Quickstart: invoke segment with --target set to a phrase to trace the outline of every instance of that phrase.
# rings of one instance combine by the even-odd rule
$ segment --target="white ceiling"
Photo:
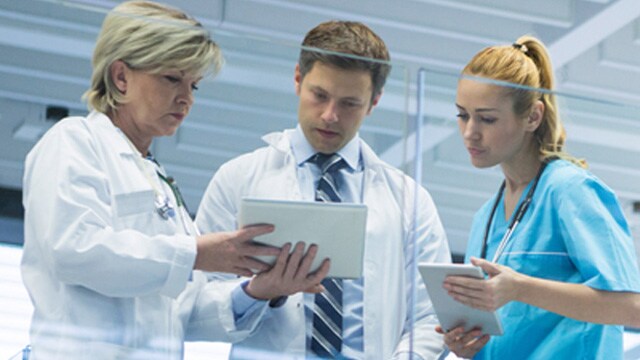
[[[227,65],[215,80],[202,84],[192,113],[175,137],[156,142],[154,154],[177,179],[193,211],[206,185],[218,166],[230,158],[261,146],[260,135],[296,125],[297,100],[293,91],[293,74],[299,43],[308,29],[329,18],[364,21],[387,41],[395,66],[381,103],[362,127],[361,135],[388,161],[412,173],[417,168],[412,164],[418,69],[426,67],[424,104],[427,115],[422,144],[422,181],[433,195],[455,252],[463,252],[473,212],[496,190],[501,178],[498,170],[473,170],[457,133],[453,103],[457,74],[471,56],[485,46],[511,42],[523,34],[535,34],[547,43],[556,66],[559,91],[593,99],[589,100],[575,96],[562,96],[571,152],[588,159],[592,170],[618,192],[626,209],[640,196],[640,108],[629,105],[640,101],[640,0],[406,0],[402,1],[364,0],[177,0],[169,1],[196,16],[210,29],[224,51]],[[0,186],[20,189],[25,154],[33,145],[32,135],[51,125],[43,116],[47,105],[67,106],[74,115],[86,112],[80,97],[89,84],[91,50],[105,12],[117,2],[104,0],[50,1],[34,0],[0,0]],[[640,231],[640,221],[629,212],[636,231]]]

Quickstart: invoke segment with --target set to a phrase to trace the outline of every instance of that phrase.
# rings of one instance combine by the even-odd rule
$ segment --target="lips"
[[[471,156],[478,156],[485,152],[483,151],[485,150],[480,149],[482,148],[472,147],[467,147],[468,151]]]
[[[178,120],[178,121],[182,121],[185,118],[186,114],[180,113],[171,113],[171,117],[172,116]]]
[[[329,138],[335,137],[339,135],[339,133],[330,130],[324,129],[316,129],[317,131],[322,137]]]

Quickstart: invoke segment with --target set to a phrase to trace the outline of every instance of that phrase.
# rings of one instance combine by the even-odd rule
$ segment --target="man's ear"
[[[545,110],[545,106],[543,102],[538,99],[533,105],[530,112],[528,117],[526,126],[528,131],[533,132],[541,125],[543,118]]]
[[[116,87],[122,94],[126,94],[128,81],[127,83],[130,68],[121,60],[117,60],[111,64],[110,69],[110,75],[112,81]]]
[[[295,92],[298,97],[300,94],[302,77],[300,71],[300,69],[299,64],[296,64],[294,74]]]
[[[382,95],[383,91],[381,89],[380,93],[379,93],[372,99],[371,104],[367,112],[367,115],[370,115],[374,107],[377,106],[378,103]]]

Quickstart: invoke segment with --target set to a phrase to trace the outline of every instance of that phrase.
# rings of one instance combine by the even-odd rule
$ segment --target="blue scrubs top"
[[[582,284],[599,290],[640,292],[640,279],[634,247],[628,226],[613,191],[591,173],[564,160],[555,160],[550,163],[542,174],[528,210],[521,222],[517,227],[498,262],[524,274],[545,279]],[[498,313],[504,328],[504,336],[494,336],[475,358],[486,359],[623,359],[623,326],[599,325],[573,320],[542,309],[518,302],[511,302],[499,309]],[[475,214],[467,250],[467,263],[470,256],[480,257],[486,225],[495,199],[495,195]],[[504,202],[501,198],[495,214],[488,238],[487,258],[492,259],[510,221],[505,220]],[[522,202],[533,182],[532,180],[519,201]]]

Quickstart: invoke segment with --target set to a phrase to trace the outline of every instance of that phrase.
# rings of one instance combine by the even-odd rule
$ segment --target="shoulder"
[[[584,188],[601,188],[606,190],[610,190],[606,184],[591,172],[565,160],[559,159],[549,163],[540,181],[544,187],[551,191],[560,193],[565,192],[571,192],[577,189]]]
[[[54,150],[61,151],[67,148],[74,148],[81,147],[89,141],[90,137],[90,131],[87,125],[86,117],[68,117],[61,120],[52,126],[42,137],[36,144],[30,152],[30,155],[40,152]]]
[[[28,154],[25,161],[25,171],[24,180],[25,184],[32,178],[44,175],[52,177],[63,174],[65,179],[77,177],[81,174],[95,174],[102,171],[104,164],[104,159],[99,149],[110,145],[107,139],[96,139],[96,134],[102,134],[102,132],[92,129],[93,125],[88,122],[89,118],[81,117],[69,117],[58,122],[43,136]]]
[[[101,113],[93,111],[86,116],[78,116],[68,117],[61,120],[45,133],[41,140],[45,142],[53,138],[61,138],[76,139],[80,141],[88,141],[92,138],[98,137],[112,133],[115,128],[108,117]]]
[[[592,174],[585,169],[584,169],[568,161],[562,159],[559,159],[549,162],[544,175],[557,182],[565,182],[575,180],[580,180],[588,177]]]
[[[283,132],[276,132],[265,135],[262,139],[266,142],[266,146],[261,147],[255,150],[238,156],[228,161],[221,166],[220,170],[229,171],[245,171],[254,172],[260,169],[268,168],[276,168],[285,164],[287,159],[292,156],[290,145],[287,134],[290,129]]]
[[[386,177],[394,182],[401,183],[407,183],[405,182],[415,183],[414,180],[399,169],[381,159],[364,140],[360,139],[361,152],[363,161],[364,169],[367,170],[371,170]]]
[[[46,132],[42,138],[42,140],[46,140],[53,137],[68,136],[73,136],[85,134],[89,131],[88,121],[87,123],[87,117],[75,116],[65,118],[59,121],[55,124]]]
[[[417,183],[412,178],[394,166],[382,160],[362,141],[362,155],[364,170],[374,172],[378,176],[384,178],[389,184],[389,186],[396,188],[402,188],[407,186],[412,187]]]
[[[556,160],[549,164],[548,174],[541,179],[541,196],[551,202],[554,208],[564,208],[568,207],[576,209],[594,208],[618,206],[617,196],[613,190],[594,174],[587,170],[564,160]]]
[[[428,191],[422,186],[416,182],[413,178],[394,166],[382,160],[362,141],[362,151],[364,170],[374,173],[374,179],[380,180],[384,182],[386,187],[391,191],[399,204],[404,204],[404,206],[412,206],[415,202],[411,199],[418,198],[417,204],[430,210],[433,205],[433,201]]]

